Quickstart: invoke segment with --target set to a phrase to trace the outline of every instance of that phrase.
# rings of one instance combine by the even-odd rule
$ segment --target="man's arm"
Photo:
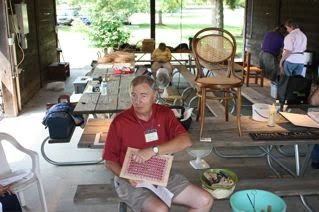
[[[317,88],[309,98],[308,101],[309,104],[313,106],[318,106],[319,104],[319,88]]]
[[[279,64],[280,68],[280,74],[284,74],[283,64],[284,62],[288,57],[291,53],[292,52],[286,49],[284,49],[282,55],[282,57]]]
[[[151,56],[151,60],[157,62],[158,62],[158,57],[157,59],[158,55],[158,49],[155,49],[152,54]]]
[[[191,146],[192,146],[192,143],[190,135],[187,133],[183,133],[170,140],[171,141],[162,144],[158,146],[159,148],[159,154],[171,154],[176,153],[182,151]]]
[[[118,176],[120,175],[121,167],[119,163],[113,161],[107,160],[105,160],[105,167],[110,170],[111,170],[114,175]]]
[[[167,142],[160,145],[158,145],[159,150],[159,154],[171,154],[179,152],[184,150],[192,145],[192,142],[189,134],[188,133],[184,133],[179,135]],[[155,155],[151,147],[139,150],[138,151],[134,156],[134,160],[140,163],[141,163],[149,159],[153,156]]]
[[[171,56],[171,52],[168,48],[168,61],[167,62],[171,61],[172,55]]]

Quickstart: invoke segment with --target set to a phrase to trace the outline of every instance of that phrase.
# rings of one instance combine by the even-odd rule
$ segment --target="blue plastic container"
[[[233,212],[247,212],[262,211],[262,210],[266,212],[268,207],[271,207],[271,211],[274,212],[285,212],[287,207],[287,206],[284,200],[275,194],[274,193],[262,190],[241,190],[243,191],[238,191],[233,194],[230,198],[230,204]]]

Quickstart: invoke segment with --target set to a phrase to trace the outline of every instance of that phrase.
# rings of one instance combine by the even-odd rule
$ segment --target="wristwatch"
[[[159,153],[159,147],[157,146],[153,146],[152,149],[152,150],[157,156]]]

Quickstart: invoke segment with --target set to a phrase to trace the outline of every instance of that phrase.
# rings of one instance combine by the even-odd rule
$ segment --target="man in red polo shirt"
[[[114,180],[115,188],[121,200],[127,204],[133,211],[168,211],[169,209],[166,204],[155,195],[148,189],[135,187],[138,183],[137,181],[124,179],[119,177],[125,156],[127,148],[130,147],[139,149],[134,157],[135,162],[143,162],[158,154],[172,154],[183,150],[192,145],[191,138],[184,128],[175,117],[172,111],[166,106],[155,104],[156,94],[155,83],[152,78],[145,76],[139,76],[132,80],[130,87],[130,92],[132,105],[129,109],[118,114],[113,120],[109,130],[103,155],[106,167],[114,173]],[[210,211],[213,203],[212,197],[207,191],[192,184],[183,176],[179,174],[171,174],[166,188],[171,191],[174,195],[172,202],[186,206],[191,210],[201,212]]]

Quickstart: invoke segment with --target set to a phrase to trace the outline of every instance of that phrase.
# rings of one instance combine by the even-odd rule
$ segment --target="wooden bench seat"
[[[179,73],[183,76],[186,81],[191,87],[195,88],[196,85],[195,80],[195,75],[192,74],[189,70],[186,65],[175,65],[174,67],[178,69]]]
[[[291,178],[279,179],[276,178],[272,179],[240,179],[237,184],[234,192],[241,190],[250,189],[258,189],[265,190],[273,192],[278,195],[283,197],[305,195],[319,195],[319,185],[317,179],[311,178]],[[78,185],[78,187],[74,197],[74,203],[79,204],[117,204],[121,203],[112,184],[90,184],[88,185]],[[119,211],[123,211],[124,205],[122,204]],[[198,185],[198,179],[194,183]],[[214,200],[217,201],[223,201],[221,200]]]

